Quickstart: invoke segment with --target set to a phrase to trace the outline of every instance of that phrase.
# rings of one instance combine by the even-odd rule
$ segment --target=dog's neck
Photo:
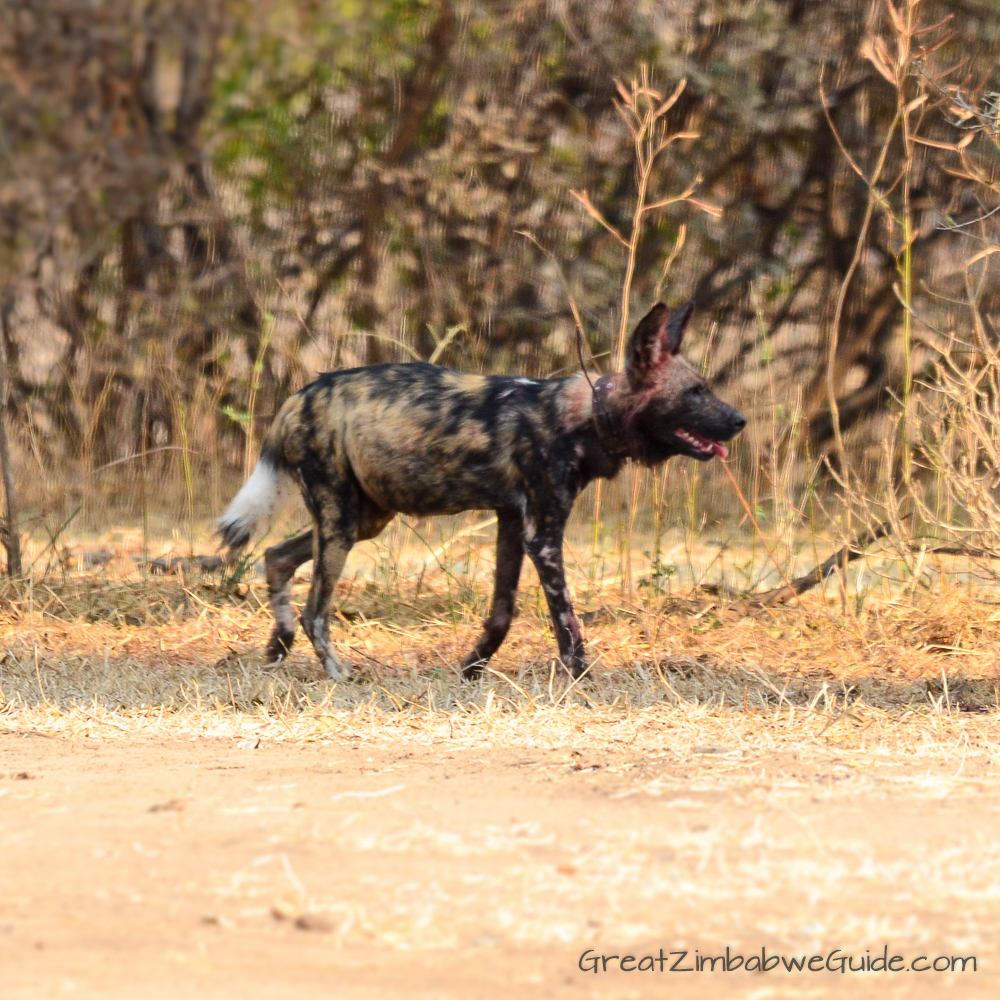
[[[593,385],[593,397],[592,420],[594,429],[601,446],[613,460],[619,461],[629,457],[626,435],[612,397],[624,376],[617,373],[601,376]]]

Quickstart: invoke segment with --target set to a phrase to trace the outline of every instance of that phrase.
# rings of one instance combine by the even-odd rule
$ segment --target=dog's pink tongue
[[[722,459],[726,459],[729,453],[728,449],[723,444],[716,442],[710,442],[713,450],[716,455]]]

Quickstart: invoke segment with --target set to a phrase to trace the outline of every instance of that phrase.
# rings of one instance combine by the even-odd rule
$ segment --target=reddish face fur
[[[685,455],[702,461],[717,455],[725,457],[729,451],[720,443],[734,437],[746,423],[745,417],[737,410],[716,397],[705,380],[679,352],[685,329],[693,309],[690,303],[671,315],[661,302],[640,321],[629,343],[625,373],[616,377],[615,388],[608,407],[616,411],[631,457],[647,465],[657,464],[674,455]]]

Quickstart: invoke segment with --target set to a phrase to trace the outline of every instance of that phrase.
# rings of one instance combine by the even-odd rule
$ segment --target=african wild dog
[[[525,550],[535,565],[546,596],[562,663],[577,678],[586,670],[582,635],[565,581],[562,555],[563,531],[576,497],[591,480],[616,476],[627,458],[651,467],[677,454],[704,460],[728,454],[722,443],[742,430],[747,418],[712,394],[704,379],[678,352],[693,306],[689,303],[671,316],[660,302],[639,322],[629,342],[625,372],[600,377],[592,388],[585,373],[551,379],[466,375],[425,363],[382,364],[323,374],[284,403],[271,427],[255,470],[219,521],[219,533],[229,550],[239,550],[276,512],[285,489],[296,481],[314,520],[314,528],[266,550],[265,563],[275,626],[266,650],[272,661],[285,657],[293,642],[296,623],[289,595],[295,569],[312,558],[314,578],[301,621],[329,678],[339,679],[347,672],[329,640],[328,605],[348,553],[356,542],[377,536],[397,512],[418,516],[495,509],[498,523],[494,595],[484,631],[463,663],[466,677],[476,675],[506,637],[514,612],[515,596]]]

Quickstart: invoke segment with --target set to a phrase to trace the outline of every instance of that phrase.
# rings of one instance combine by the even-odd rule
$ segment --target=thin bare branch
[[[571,190],[570,193],[584,208],[588,215],[600,224],[627,248],[629,248],[630,244],[615,227],[610,224],[592,203],[587,192],[580,192],[576,190]]]

